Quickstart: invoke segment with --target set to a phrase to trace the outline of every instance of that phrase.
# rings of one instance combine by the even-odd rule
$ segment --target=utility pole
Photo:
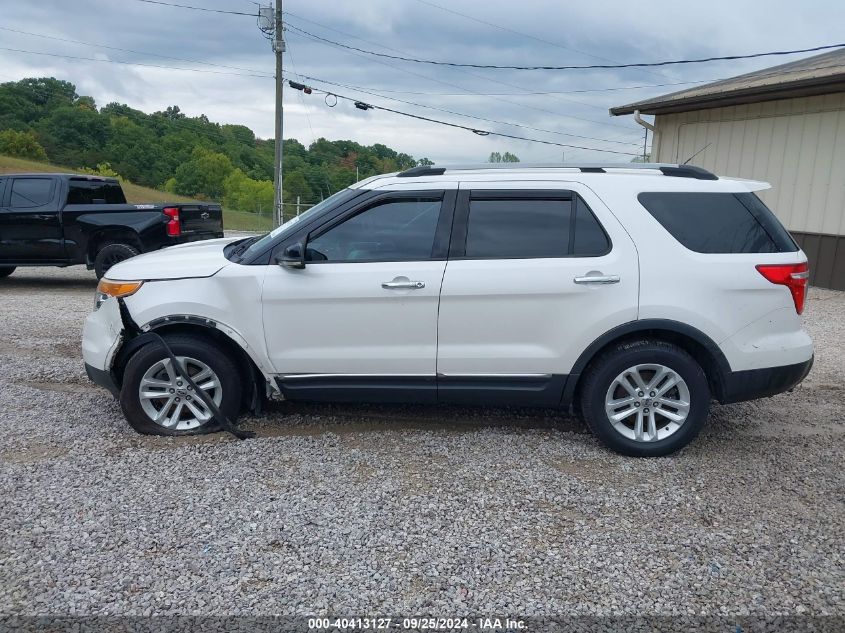
[[[648,162],[647,151],[648,128],[644,127],[644,131],[643,152],[643,163]]]
[[[276,0],[273,36],[273,48],[276,58],[275,83],[275,144],[274,177],[274,225],[277,226],[283,223],[283,202],[282,173],[283,151],[282,145],[283,141],[283,55],[285,48],[283,25],[282,0]]]

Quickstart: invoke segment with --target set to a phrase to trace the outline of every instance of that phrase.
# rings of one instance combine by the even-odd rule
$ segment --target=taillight
[[[164,214],[169,217],[169,221],[166,224],[166,232],[168,236],[175,237],[181,235],[181,228],[179,212],[179,208],[175,207],[168,207],[163,209]]]
[[[803,312],[805,304],[809,274],[809,268],[807,262],[798,264],[757,265],[756,268],[768,281],[775,284],[787,286],[791,292],[796,311],[799,315]]]

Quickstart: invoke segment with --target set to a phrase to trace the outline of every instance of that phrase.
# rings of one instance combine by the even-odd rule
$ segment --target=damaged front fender
[[[103,303],[99,309],[91,313],[85,320],[82,349],[86,372],[93,382],[106,388],[116,396],[119,390],[111,370],[116,356],[123,346],[125,331],[125,327],[122,319],[120,306],[116,300],[108,300]]]

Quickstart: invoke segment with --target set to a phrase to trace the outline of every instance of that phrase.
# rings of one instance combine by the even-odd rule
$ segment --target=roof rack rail
[[[582,164],[553,163],[545,164],[505,163],[488,163],[472,165],[451,165],[446,167],[424,166],[418,166],[398,173],[396,177],[414,177],[438,175],[454,171],[485,170],[498,169],[502,170],[513,169],[577,169],[584,173],[606,173],[610,169],[633,170],[658,170],[665,176],[691,178],[705,180],[718,180],[715,174],[698,166],[660,163],[616,163]]]
[[[446,169],[445,167],[434,167],[425,165],[421,165],[398,173],[396,177],[413,177],[433,175],[441,175],[445,173]]]

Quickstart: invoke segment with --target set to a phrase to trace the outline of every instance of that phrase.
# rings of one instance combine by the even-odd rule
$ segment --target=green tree
[[[515,155],[509,152],[506,152],[502,154],[498,152],[492,152],[488,160],[489,163],[513,163],[520,162],[520,159]]]
[[[0,154],[40,161],[47,161],[47,155],[44,149],[38,142],[34,133],[11,130],[4,130],[0,132]]]
[[[191,159],[178,167],[175,172],[176,184],[175,191],[181,195],[194,196],[200,195],[212,199],[220,199],[224,193],[224,181],[234,168],[230,159],[223,154],[200,147],[196,147],[192,152]]]
[[[98,112],[73,106],[63,106],[54,110],[37,124],[36,130],[40,141],[51,159],[63,165],[79,165],[92,167],[105,159],[103,149],[109,137],[109,123]]]
[[[224,188],[223,205],[227,208],[236,210],[269,214],[273,209],[274,190],[272,182],[267,180],[257,180],[250,178],[239,169],[235,169],[224,179]]]
[[[5,146],[17,148],[7,151],[26,152],[42,157],[32,140],[57,164],[95,170],[103,163],[133,182],[165,188],[174,193],[218,198],[223,196],[245,210],[253,210],[272,193],[275,143],[273,139],[259,139],[247,126],[214,123],[205,116],[188,117],[177,105],[149,114],[120,103],[109,103],[98,110],[94,97],[79,95],[73,83],[50,77],[0,83],[0,130],[29,134],[34,137],[5,136]],[[309,203],[322,199],[361,178],[430,163],[429,159],[416,160],[381,143],[366,146],[351,140],[328,140],[322,137],[307,147],[295,139],[284,139],[285,200],[295,199],[296,194]],[[241,171],[228,188],[224,182],[236,169]]]
[[[148,186],[160,186],[172,172],[158,138],[153,132],[126,115],[110,116],[110,128],[109,139],[104,148],[105,160],[110,163],[115,170],[131,181]]]
[[[112,168],[111,164],[107,162],[104,162],[97,165],[96,168],[90,168],[84,167],[78,169],[82,173],[110,177],[122,178],[120,174]]]
[[[298,195],[302,203],[313,202],[313,192],[302,172],[297,170],[292,172],[283,179],[283,201],[288,202],[295,203]]]

